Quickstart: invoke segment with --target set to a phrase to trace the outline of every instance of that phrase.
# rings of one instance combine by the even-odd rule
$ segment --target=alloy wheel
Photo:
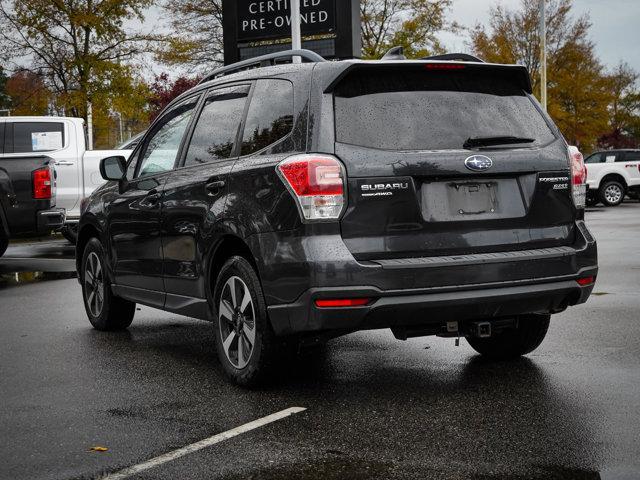
[[[235,275],[228,279],[223,287],[218,307],[218,320],[223,349],[227,358],[234,367],[241,369],[247,365],[253,353],[256,335],[256,324],[254,304],[249,288],[243,280]]]
[[[98,317],[102,311],[104,303],[104,287],[103,272],[100,259],[95,252],[91,252],[88,256],[86,260],[84,276],[85,288],[85,294],[86,302],[91,313],[94,317]]]
[[[609,185],[605,190],[604,194],[605,198],[609,203],[614,204],[620,202],[622,197],[623,193],[621,189],[618,185]]]

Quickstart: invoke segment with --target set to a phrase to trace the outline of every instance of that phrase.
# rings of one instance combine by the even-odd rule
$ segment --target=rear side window
[[[4,122],[0,122],[0,153],[1,155],[4,151],[4,136],[5,124]]]
[[[252,98],[248,113],[242,141],[241,155],[248,155],[261,150],[277,142],[288,135],[293,130],[293,85],[287,80],[258,80]]]
[[[616,161],[618,161],[622,160],[627,162],[636,161],[640,161],[640,152],[626,152],[623,157],[618,160]]]
[[[510,136],[536,139],[529,146],[545,145],[555,139],[553,132],[531,100],[514,79],[490,69],[429,70],[422,66],[418,68],[373,71],[358,70],[349,75],[336,87],[334,99],[335,105],[336,137],[339,142],[385,150],[429,150],[462,149],[466,139],[477,137]]]
[[[193,133],[192,138],[186,156],[185,165],[195,165],[227,159],[231,157],[239,130],[247,99],[249,86],[240,86],[220,89],[210,93],[205,102]]]
[[[12,122],[13,132],[12,137],[13,153],[32,153],[52,151],[62,149],[64,145],[64,126],[62,122]]]

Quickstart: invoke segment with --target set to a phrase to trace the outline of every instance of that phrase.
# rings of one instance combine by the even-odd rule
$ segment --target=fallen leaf
[[[90,448],[90,451],[99,452],[104,452],[108,451],[108,449],[107,447],[99,446],[94,446]]]

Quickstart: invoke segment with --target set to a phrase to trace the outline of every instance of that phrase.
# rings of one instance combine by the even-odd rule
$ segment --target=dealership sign
[[[224,57],[225,64],[233,63],[237,61],[283,50],[290,49],[291,29],[291,0],[222,0],[223,11]],[[302,46],[330,59],[354,58],[361,56],[360,13],[360,0],[298,0],[300,4],[300,15]]]
[[[288,37],[291,33],[291,23],[290,4],[289,0],[237,0],[237,35],[238,41],[249,41]],[[335,31],[335,0],[300,0],[301,31],[303,36],[331,33]]]

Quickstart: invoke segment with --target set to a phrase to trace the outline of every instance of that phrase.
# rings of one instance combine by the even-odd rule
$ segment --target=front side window
[[[12,140],[14,153],[32,153],[53,151],[62,149],[64,146],[64,124],[61,122],[16,122],[12,124],[13,128]]]
[[[184,135],[190,122],[192,115],[198,100],[197,96],[184,101],[165,114],[154,128],[154,132],[149,138],[145,140],[146,144],[140,157],[140,166],[138,172],[138,177],[147,176],[172,170]]]
[[[287,80],[259,80],[256,84],[247,116],[243,137],[241,155],[248,155],[264,149],[288,135],[293,130],[293,85]]]
[[[585,158],[585,163],[590,164],[603,163],[605,160],[605,155],[601,153],[596,153],[589,156],[586,160]]]
[[[206,100],[199,117],[190,142],[185,161],[185,166],[201,164],[227,159],[231,157],[240,126],[249,89],[248,85],[221,89],[212,92]]]

